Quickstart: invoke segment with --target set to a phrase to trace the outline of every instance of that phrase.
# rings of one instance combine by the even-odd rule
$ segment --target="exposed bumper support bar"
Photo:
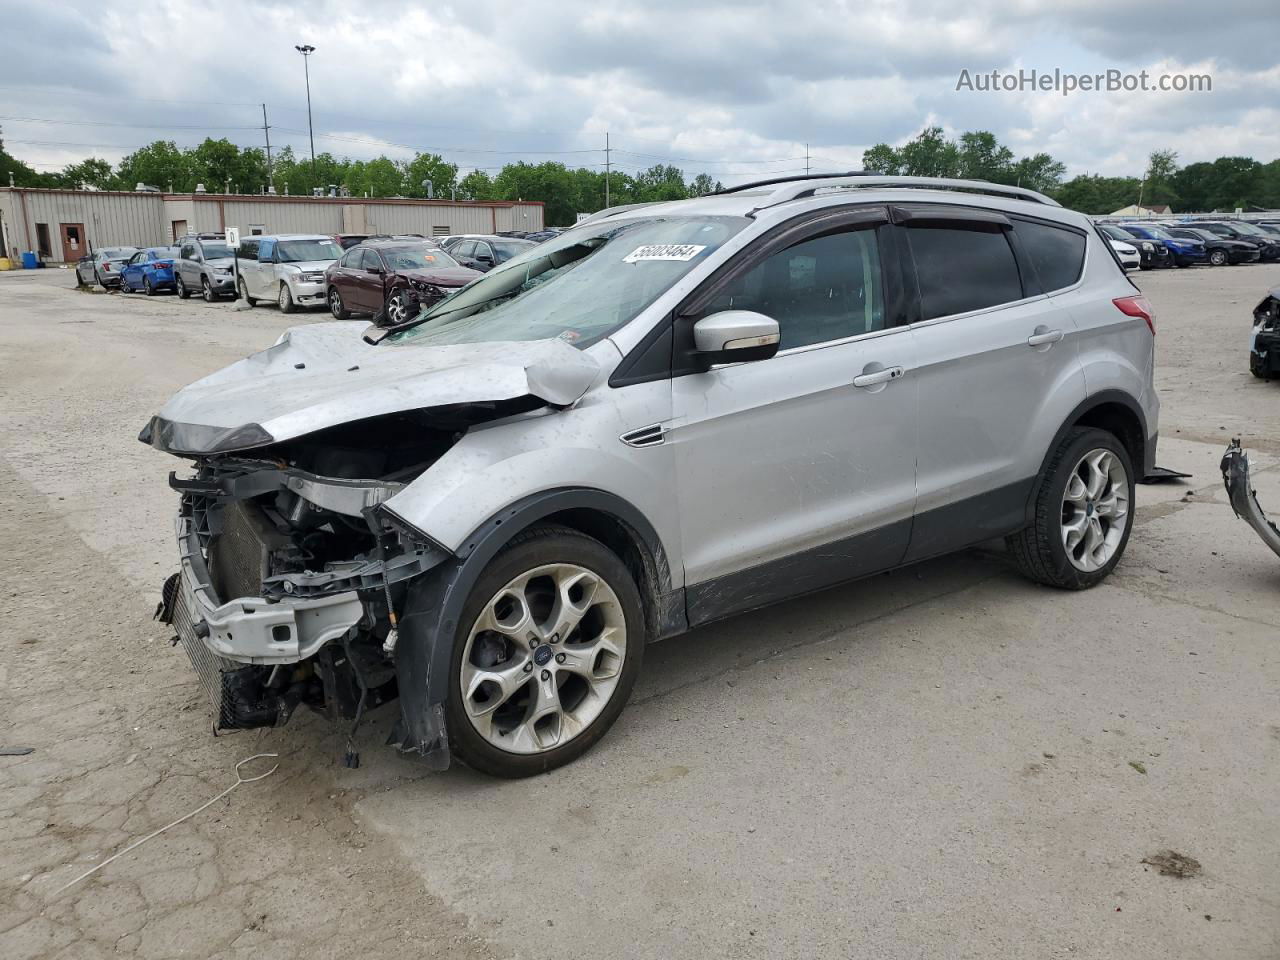
[[[1242,450],[1238,437],[1230,442],[1221,462],[1224,483],[1233,509],[1237,517],[1244,519],[1258,534],[1265,544],[1280,556],[1280,529],[1266,517],[1250,484],[1248,456]]]

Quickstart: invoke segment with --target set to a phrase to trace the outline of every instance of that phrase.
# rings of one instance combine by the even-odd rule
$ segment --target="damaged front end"
[[[1267,518],[1259,503],[1250,481],[1248,456],[1242,449],[1239,438],[1235,438],[1230,443],[1221,462],[1221,468],[1226,489],[1235,515],[1245,520],[1273,552],[1280,556],[1280,528]]]
[[[398,517],[387,503],[412,486],[474,427],[576,400],[598,370],[569,345],[487,345],[428,354],[364,346],[355,327],[346,327],[339,347],[333,327],[290,331],[275,346],[181,391],[142,430],[139,440],[193,463],[193,475],[168,479],[181,498],[176,525],[181,569],[165,583],[159,618],[172,625],[214,707],[215,728],[225,730],[282,725],[300,704],[355,727],[368,709],[411,691],[392,740],[442,766],[449,762],[439,694],[418,679],[418,670],[432,652],[413,649],[425,632],[438,636],[420,599],[435,568],[457,570],[452,552]],[[399,612],[411,610],[408,650],[397,651]],[[349,745],[347,762],[358,762]]]
[[[1271,291],[1253,310],[1249,363],[1251,372],[1256,378],[1271,379],[1280,376],[1280,287]]]

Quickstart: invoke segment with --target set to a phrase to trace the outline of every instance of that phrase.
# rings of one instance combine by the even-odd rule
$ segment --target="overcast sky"
[[[803,170],[807,142],[815,171],[858,168],[864,148],[879,141],[901,144],[929,123],[955,133],[988,128],[1019,154],[1048,151],[1075,173],[1138,174],[1153,149],[1174,148],[1183,163],[1239,153],[1267,161],[1280,156],[1280,4],[1275,1],[1134,3],[1096,0],[916,0],[711,4],[687,0],[423,3],[359,0],[257,3],[228,0],[118,4],[0,0],[0,126],[9,151],[46,172],[91,154],[113,160],[159,137],[190,146],[207,135],[261,145],[261,102],[267,103],[273,147],[288,144],[305,155],[307,118],[300,42],[317,47],[310,61],[316,149],[356,158],[438,151],[467,171],[520,159],[602,166],[608,130],[616,168],[631,171],[665,161],[730,182]],[[1021,68],[1092,73],[1106,70],[1208,73],[1214,85],[1210,93],[985,93],[955,90],[959,74]]]

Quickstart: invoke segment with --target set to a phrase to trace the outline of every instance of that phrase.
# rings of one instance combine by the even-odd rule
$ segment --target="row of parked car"
[[[1142,269],[1207,264],[1216,266],[1280,260],[1280,222],[1232,220],[1226,221],[1169,221],[1099,222],[1097,227],[1110,241],[1126,269],[1137,267]]]
[[[437,239],[414,235],[259,235],[244,237],[234,251],[220,234],[192,234],[179,238],[172,247],[106,247],[78,261],[77,276],[79,283],[153,295],[172,290],[183,300],[197,294],[207,301],[238,297],[253,306],[260,301],[274,301],[286,314],[305,307],[327,306],[335,318],[347,319],[356,314],[368,314],[392,324],[408,319],[421,305],[430,305],[496,266],[557,233],[555,230],[525,235],[458,235]]]

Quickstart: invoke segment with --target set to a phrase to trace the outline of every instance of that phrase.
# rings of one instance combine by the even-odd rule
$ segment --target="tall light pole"
[[[314,46],[307,44],[295,45],[295,49],[304,56],[304,73],[306,80],[306,87],[308,118],[312,172],[314,181],[316,175],[314,141],[314,135],[312,123],[311,104],[309,85],[309,56],[316,50]]]

